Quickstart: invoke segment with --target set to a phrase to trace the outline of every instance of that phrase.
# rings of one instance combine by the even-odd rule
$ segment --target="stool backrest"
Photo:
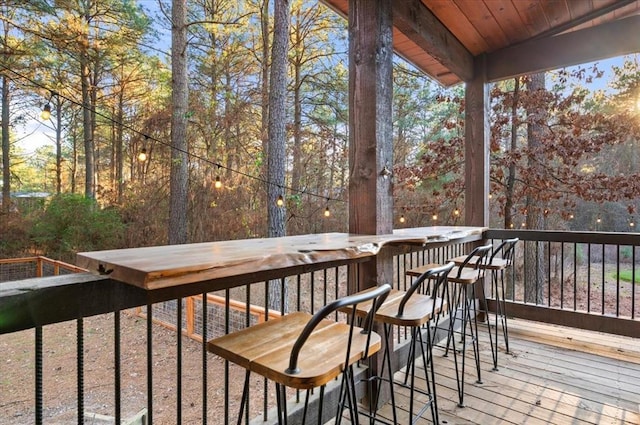
[[[375,314],[387,297],[391,289],[390,284],[384,284],[369,290],[361,292],[338,299],[326,305],[314,314],[302,331],[295,342],[290,355],[289,366],[285,373],[294,374],[298,372],[297,364],[300,351],[311,334],[318,324],[329,315],[338,310],[347,307],[352,307],[349,316],[350,327],[346,359],[350,359],[350,352],[352,337],[356,320],[356,305],[365,302],[372,301],[372,307],[362,323],[362,332],[370,336],[372,331]],[[369,339],[366,344],[367,348],[363,356],[364,358],[368,357],[368,353]]]
[[[515,246],[519,240],[519,238],[513,238],[511,239],[507,239],[502,242],[493,252],[490,259],[489,264],[493,262],[494,256],[495,258],[497,254],[501,253],[501,258],[506,261],[507,266],[511,266],[513,259],[515,250]]]
[[[478,278],[480,278],[483,271],[489,263],[489,258],[488,254],[492,248],[492,244],[487,244],[489,245],[479,246],[473,249],[471,253],[469,253],[463,262],[459,267],[457,276],[459,279],[465,267],[471,262],[473,268],[478,270]]]
[[[424,291],[417,291],[424,286],[425,282],[429,284],[433,283],[433,287],[431,291],[431,296],[434,301],[433,304],[434,311],[436,306],[435,303],[439,288],[446,290],[447,287],[448,275],[455,265],[453,261],[439,267],[429,269],[426,271],[415,280],[405,294],[399,305],[397,316],[402,318],[405,306],[413,294],[422,292]]]

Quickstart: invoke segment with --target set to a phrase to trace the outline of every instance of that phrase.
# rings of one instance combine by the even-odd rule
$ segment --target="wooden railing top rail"
[[[462,227],[437,226],[431,227],[399,229],[388,235],[359,235],[344,233],[329,233],[270,238],[225,241],[78,253],[77,258],[78,265],[95,273],[108,275],[114,279],[150,290],[230,277],[235,277],[276,270],[284,270],[304,266],[365,259],[375,256],[383,246],[404,244],[425,245],[434,242],[452,241],[475,235],[479,238],[486,229],[481,227]],[[212,290],[223,289],[215,286]]]
[[[432,228],[403,229],[394,235],[370,236],[341,235],[338,239],[329,238],[322,246],[307,237],[308,246],[300,243],[304,238],[290,237],[298,244],[279,245],[271,240],[272,247],[258,243],[262,250],[272,249],[275,256],[282,255],[289,261],[278,260],[251,262],[249,258],[255,258],[255,250],[247,251],[242,268],[231,262],[227,264],[236,274],[212,272],[201,263],[195,262],[201,269],[195,268],[187,270],[189,278],[177,277],[178,285],[159,286],[155,289],[147,289],[115,278],[119,275],[114,271],[108,275],[95,274],[100,264],[105,272],[116,267],[116,262],[100,262],[113,254],[126,264],[126,257],[116,251],[107,251],[85,254],[89,267],[93,272],[9,282],[0,285],[0,334],[12,332],[58,322],[131,308],[243,285],[370,260],[383,245],[398,246],[404,244],[434,246],[482,239],[484,228],[436,227]],[[189,247],[174,246],[172,250],[160,250],[164,255],[155,259],[156,266],[172,257],[188,251]],[[154,250],[139,248],[134,250],[121,250],[128,254],[137,253],[138,260],[144,260],[144,255]],[[357,246],[361,247],[358,254],[345,255],[345,250],[352,250]],[[224,267],[220,262],[209,261],[209,268]],[[201,249],[212,249],[210,244],[195,244]],[[377,244],[377,248],[371,247],[364,249],[365,244]],[[220,246],[228,246],[227,242],[219,242]],[[250,241],[239,241],[239,245],[246,244]],[[314,235],[321,241],[324,235]],[[225,262],[233,256],[227,255]]]

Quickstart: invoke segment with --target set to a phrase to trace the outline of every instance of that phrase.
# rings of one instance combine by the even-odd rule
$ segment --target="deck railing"
[[[206,292],[206,285],[192,285],[148,291],[112,280],[105,276],[95,276],[86,273],[0,284],[0,345],[6,347],[20,339],[23,331],[29,333],[27,345],[30,353],[27,359],[5,359],[1,365],[3,377],[16,375],[3,373],[5,367],[20,368],[21,381],[17,382],[0,381],[6,415],[0,422],[9,424],[83,421],[98,414],[111,417],[118,423],[143,411],[148,423],[202,423],[225,424],[235,422],[244,374],[236,366],[222,362],[206,350],[206,339],[256,323],[259,319],[295,310],[313,312],[323,305],[346,294],[353,281],[357,281],[357,264],[361,259],[262,282],[239,282],[240,286],[214,293]],[[618,234],[490,230],[484,235],[492,241],[518,236],[523,242],[519,245],[513,272],[508,275],[508,313],[515,316],[625,334],[637,320],[637,290],[620,278],[620,271],[636,263],[636,249],[640,244],[640,235]],[[390,248],[394,259],[394,285],[402,289],[409,285],[405,270],[429,262],[441,263],[452,257],[465,254],[478,240],[463,243],[432,245],[427,249],[406,246]],[[250,411],[258,423],[272,420],[273,388],[261,379],[252,381]],[[67,377],[71,368],[75,376],[69,388],[56,381],[56,371],[47,367],[55,353],[70,344],[75,348],[65,355],[73,364],[64,366]],[[29,387],[29,397],[12,401],[5,397],[11,384]],[[543,282],[540,299],[528,300],[525,295],[534,283]],[[155,323],[156,318],[168,322],[180,332],[159,331]],[[107,356],[98,356],[100,363],[91,354],[97,338]],[[213,297],[219,301],[219,307],[207,307],[204,315],[202,300]],[[137,326],[138,337],[133,343],[123,326]],[[65,326],[66,340],[49,340],[48,335],[59,335],[58,326]],[[528,268],[531,258],[547,267]],[[145,320],[135,319],[135,308],[146,314]],[[189,334],[200,342],[184,340],[183,334]],[[92,322],[97,314],[101,320],[99,329]],[[53,397],[51,387],[66,397]],[[407,357],[398,355],[398,366]],[[617,271],[615,280],[608,273]],[[395,344],[403,344],[399,336]]]
[[[506,296],[508,314],[516,317],[629,336],[637,336],[638,312],[640,305],[640,293],[637,282],[640,282],[640,233],[614,233],[513,230],[488,230],[486,237],[497,242],[503,239],[518,237],[522,241],[517,245],[513,268],[507,274]]]

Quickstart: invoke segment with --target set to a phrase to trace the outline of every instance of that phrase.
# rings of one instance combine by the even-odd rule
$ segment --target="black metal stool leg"
[[[493,343],[491,345],[492,355],[494,366],[492,371],[498,371],[498,358],[499,342],[498,335],[499,319],[501,310],[500,292],[499,294],[497,270],[492,270],[491,283],[492,281],[492,290],[494,293],[496,303],[495,322],[495,350]],[[491,329],[489,325],[489,333],[491,337]],[[487,311],[487,320],[489,320],[489,316]]]
[[[245,379],[241,401],[240,409],[239,411],[237,425],[242,425],[243,412],[246,406],[246,414],[248,419],[248,393],[250,374],[250,372],[247,368],[245,375]]]
[[[504,275],[505,271],[503,269],[501,272],[501,288],[502,292],[501,303],[500,302],[501,308],[501,313],[503,328],[504,339],[505,341],[506,353],[509,354],[510,352],[509,348],[508,331],[507,318],[506,307],[505,290]]]
[[[473,325],[470,327],[471,331],[474,354],[475,361],[477,374],[478,378],[476,383],[482,384],[481,374],[480,359],[479,344],[478,321],[477,322],[478,313],[475,308],[475,301],[476,297],[475,290],[475,284],[472,288],[472,295],[470,303],[473,303],[474,307],[473,316]],[[480,285],[481,294],[480,303],[486,305],[486,298],[484,289],[484,285]],[[493,347],[492,336],[491,338],[490,320],[488,317],[488,313],[484,312],[487,316],[487,322],[488,330],[490,341],[490,346]]]

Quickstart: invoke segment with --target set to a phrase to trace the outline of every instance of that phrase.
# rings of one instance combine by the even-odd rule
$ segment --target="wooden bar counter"
[[[257,281],[275,271],[311,268],[368,259],[375,256],[384,245],[427,245],[431,243],[445,243],[476,236],[480,238],[486,227],[436,226],[432,227],[397,229],[393,234],[381,235],[358,235],[343,233],[329,233],[270,238],[237,240],[166,246],[159,246],[78,253],[77,265],[94,273],[106,275],[113,279],[145,289],[150,290],[207,281],[227,282],[219,287],[213,284],[211,290],[222,289],[230,286],[226,278],[253,275]]]

